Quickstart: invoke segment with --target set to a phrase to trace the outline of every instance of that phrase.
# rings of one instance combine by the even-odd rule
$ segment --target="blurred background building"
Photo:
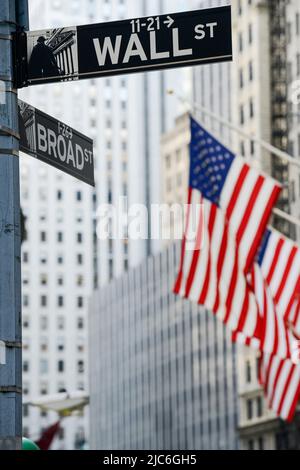
[[[90,323],[90,362],[94,364],[90,380],[91,420],[90,445],[92,449],[151,449],[155,450],[238,449],[238,411],[236,355],[229,332],[208,312],[189,302],[176,297],[172,292],[174,277],[179,262],[180,242],[167,247],[159,254],[150,258],[141,266],[131,270],[125,275],[97,292],[93,300]]]
[[[289,153],[299,160],[300,156],[300,3],[295,0],[291,2],[287,2],[286,9],[286,17],[287,31],[286,35],[287,51],[286,57],[287,61],[287,92],[288,102],[287,107],[288,119]],[[290,186],[290,203],[291,213],[297,218],[299,218],[300,212],[299,202],[300,192],[300,171],[294,168],[290,168],[289,176]],[[300,232],[298,228],[295,234],[297,240],[300,240]]]

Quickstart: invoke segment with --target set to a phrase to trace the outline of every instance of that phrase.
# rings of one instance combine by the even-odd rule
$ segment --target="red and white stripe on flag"
[[[261,262],[261,268],[263,277],[268,285],[276,306],[277,313],[287,321],[293,325],[300,334],[300,317],[299,313],[300,291],[300,247],[292,241],[288,239],[274,229],[269,229],[269,233],[267,245],[265,248]]]
[[[255,297],[248,287],[244,273],[244,261],[240,263],[239,247],[236,242],[236,238],[230,233],[230,226],[223,211],[214,204],[203,198],[198,190],[189,190],[189,206],[186,229],[182,249],[179,274],[174,288],[174,292],[186,298],[203,305],[231,328],[235,329],[242,325],[249,336],[254,335],[259,325],[259,317]]]
[[[225,212],[227,220],[230,224],[231,233],[236,236],[237,243],[239,247],[241,262],[244,262],[246,272],[250,267],[254,259],[260,244],[273,208],[281,190],[279,183],[269,177],[263,175],[255,168],[251,167],[245,162],[243,158],[235,157],[228,174],[220,197],[219,207]]]
[[[293,333],[287,326],[284,317],[278,314],[276,306],[269,287],[263,277],[261,267],[255,262],[251,272],[251,281],[248,283],[251,284],[258,306],[258,310],[261,320],[261,327],[256,337],[246,337],[243,331],[235,331],[232,336],[233,341],[237,341],[239,343],[253,348],[269,354],[275,355],[283,359],[292,358],[292,352],[297,346],[298,342]]]
[[[277,356],[267,354],[263,354],[261,359],[260,372],[260,380],[265,392],[269,408],[271,409],[279,416],[283,419],[290,422],[294,416],[300,396],[300,365],[296,365],[290,359],[281,359]]]

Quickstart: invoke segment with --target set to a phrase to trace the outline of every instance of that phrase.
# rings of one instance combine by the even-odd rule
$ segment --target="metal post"
[[[5,348],[5,364],[0,364],[0,449],[15,450],[21,448],[22,423],[22,406],[21,383],[22,379],[21,334],[21,270],[20,247],[21,241],[20,214],[19,175],[19,159],[17,91],[13,89],[13,59],[11,34],[16,30],[16,13],[15,2],[10,0],[1,0],[0,5],[0,80],[3,86],[4,96],[0,103],[0,340]]]
[[[28,4],[28,0],[16,0],[16,21],[18,25],[22,29],[26,31],[30,30],[29,29],[29,17]]]

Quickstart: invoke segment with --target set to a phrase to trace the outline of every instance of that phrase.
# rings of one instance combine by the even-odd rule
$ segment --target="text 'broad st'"
[[[20,149],[24,152],[69,174],[84,182],[94,186],[94,171],[93,148],[93,141],[65,124],[55,119],[35,108],[20,100],[18,101],[19,114]]]

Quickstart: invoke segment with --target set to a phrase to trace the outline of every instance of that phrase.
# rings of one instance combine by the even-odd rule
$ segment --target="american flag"
[[[276,355],[263,354],[261,359],[260,370],[260,381],[263,386],[269,408],[271,409],[279,416],[283,419],[288,421],[292,421],[300,398],[300,366],[295,364],[290,359],[281,359]]]
[[[261,246],[259,250],[257,260],[252,269],[250,283],[257,299],[260,315],[262,319],[262,326],[261,335],[258,342],[256,338],[246,338],[239,332],[233,333],[233,339],[243,344],[258,348],[262,351],[284,358],[290,358],[293,345],[293,338],[300,334],[300,316],[299,312],[300,294],[300,247],[275,230],[270,228],[265,232]]]
[[[300,247],[275,230],[271,229],[266,232],[259,256],[259,262],[263,276],[267,283],[274,299],[277,315],[282,319],[287,330],[291,329],[299,346],[300,322]],[[299,348],[291,346],[291,353],[292,359],[281,359],[274,349],[273,354],[263,354],[261,360],[260,377],[269,406],[281,418],[289,421],[293,419],[300,396],[300,365],[293,362],[299,360]],[[279,333],[284,334],[283,328]]]
[[[232,337],[233,341],[253,348],[265,353],[278,356],[280,358],[284,359],[293,357],[293,353],[299,343],[294,333],[282,316],[278,314],[277,308],[269,286],[263,276],[261,268],[259,264],[255,263],[248,278],[248,283],[254,294],[257,302],[258,310],[261,321],[261,328],[256,332],[256,336],[250,337],[246,337],[244,333],[240,331],[233,332]]]
[[[249,166],[243,159],[236,156],[191,118],[190,173],[188,205],[192,207],[204,203],[204,223],[202,217],[198,216],[198,230],[194,240],[194,246],[190,243],[191,208],[188,213],[186,229],[182,245],[182,251],[179,272],[174,289],[175,293],[206,306],[234,330],[242,331],[249,336],[255,335],[260,325],[256,302],[247,285],[245,274],[252,264],[271,212],[280,192],[280,185],[272,179],[263,175],[257,170]],[[204,244],[202,248],[198,246],[202,235],[204,229]]]
[[[234,237],[230,232],[228,223],[223,213],[217,206],[201,196],[198,190],[189,193],[191,198],[190,204],[198,207],[197,229],[193,239],[191,234],[195,231],[189,214],[183,244],[180,271],[174,290],[175,293],[205,306],[232,329],[237,328],[242,321],[245,330],[250,335],[254,333],[260,320],[255,297],[248,286],[246,280],[239,257],[239,251]],[[225,240],[224,253],[220,249],[220,235]],[[202,238],[204,243],[198,243]]]
[[[279,416],[289,421],[293,418],[299,398],[300,388],[299,342],[300,322],[300,247],[273,229],[267,229],[258,256],[257,262],[252,270],[252,284],[259,307],[259,312],[263,320],[264,325],[260,332],[260,338],[247,338],[242,334],[234,334],[233,339],[243,344],[259,349],[263,351],[260,368],[260,381],[263,386],[269,407]]]

